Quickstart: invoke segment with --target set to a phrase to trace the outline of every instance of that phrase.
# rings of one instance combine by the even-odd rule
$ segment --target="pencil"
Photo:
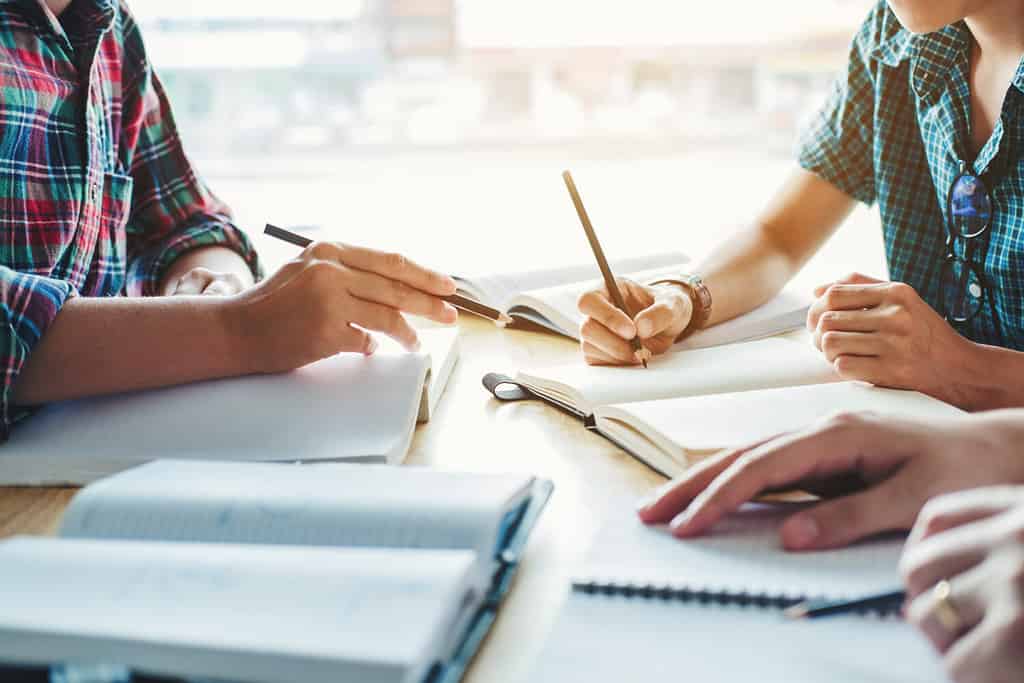
[[[457,308],[491,320],[501,327],[509,326],[513,321],[511,317],[496,309],[469,298],[457,294],[441,298],[446,302]],[[266,224],[264,232],[267,235],[302,248],[308,247],[313,241],[308,238],[272,224]]]
[[[570,172],[566,170],[562,175],[589,243],[600,268],[605,284],[615,306],[632,319],[632,313],[627,307],[610,268]],[[646,369],[651,355],[650,351],[644,348],[638,336],[634,336],[631,341],[635,356]]]
[[[810,601],[801,603],[786,609],[784,613],[787,618],[794,619],[814,618],[856,612],[878,612],[886,614],[898,611],[907,597],[903,590],[889,592],[866,596],[857,599],[837,601]]]

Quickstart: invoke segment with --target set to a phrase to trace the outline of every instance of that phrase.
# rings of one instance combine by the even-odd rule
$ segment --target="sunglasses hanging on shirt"
[[[982,266],[975,258],[991,226],[992,204],[988,188],[979,176],[966,171],[966,165],[961,161],[961,171],[953,181],[947,199],[948,232],[946,242],[946,253],[943,261],[940,281],[942,314],[949,323],[956,325],[963,325],[976,318],[987,301],[998,337],[1002,337],[1000,322],[997,316],[991,286]]]

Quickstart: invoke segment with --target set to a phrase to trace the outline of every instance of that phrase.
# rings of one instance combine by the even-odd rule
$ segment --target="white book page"
[[[812,302],[811,295],[793,290],[785,290],[776,297],[762,306],[734,319],[697,332],[673,346],[674,350],[684,350],[704,348],[762,338],[790,331],[804,327],[809,307]]]
[[[872,411],[889,416],[941,418],[962,413],[959,409],[919,393],[880,388],[857,382],[836,383],[633,403],[604,407],[595,411],[599,421],[609,419],[624,421],[642,432],[657,433],[687,451],[711,451],[750,444],[779,434],[807,427],[816,421],[841,412]]]
[[[525,680],[535,683],[654,681],[817,683],[946,683],[941,657],[918,631],[904,621],[841,616],[812,620],[785,620],[777,612],[748,607],[687,604],[671,601],[620,598],[575,593],[570,596],[532,672]]]
[[[595,264],[590,271],[590,279],[552,287],[525,292],[512,300],[508,309],[509,314],[515,317],[522,317],[552,328],[556,331],[573,338],[579,338],[579,328],[584,319],[578,308],[578,298],[585,292],[603,286],[603,281],[600,277],[600,272]],[[639,282],[676,277],[685,266],[681,261],[673,264],[638,271],[624,270],[612,270],[617,274]]]
[[[421,468],[334,464],[299,465],[215,462],[158,461],[90,485],[75,496],[64,517],[61,535],[67,537],[210,542],[450,549],[474,550],[484,560],[492,560],[503,513],[526,500],[533,479],[525,476],[450,472]]]
[[[628,511],[611,520],[599,534],[578,577],[619,584],[663,584],[696,590],[775,597],[839,599],[895,590],[901,586],[898,563],[903,543],[903,537],[869,541],[842,549],[813,552],[787,552],[781,548],[778,530],[787,510],[752,504],[721,522],[705,536],[681,541],[671,536],[666,527],[647,527]],[[789,505],[789,514],[796,509]]]
[[[555,388],[562,394],[573,395],[579,408],[589,414],[599,405],[661,400],[679,397],[839,381],[831,366],[811,344],[779,339],[766,339],[757,341],[720,347],[668,354],[654,358],[647,369],[640,367],[595,367],[586,365],[581,358],[577,363],[520,372],[516,378],[531,388]]]
[[[457,278],[463,291],[470,294],[480,302],[501,310],[507,310],[516,297],[527,292],[589,281],[601,277],[595,260],[584,263],[559,268],[498,274],[486,274]],[[676,251],[643,256],[610,260],[610,266],[615,274],[628,273],[686,263],[687,257]]]
[[[270,683],[301,680],[316,683],[356,680],[378,683],[419,683],[432,656],[447,646],[448,629],[458,618],[473,560],[472,553],[362,549],[272,548],[253,546],[34,539],[18,539],[0,544],[0,565],[5,568],[0,588],[0,661],[33,662],[69,661],[115,663],[157,673]]]
[[[348,459],[395,463],[404,459],[420,407],[430,357],[422,354],[377,354],[368,358],[358,354],[342,354],[285,374],[251,376],[54,404],[18,425],[0,452],[0,483],[80,483],[157,458],[216,459],[259,461],[311,461]]]

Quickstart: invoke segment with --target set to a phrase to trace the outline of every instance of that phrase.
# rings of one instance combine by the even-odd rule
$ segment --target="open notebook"
[[[513,327],[538,327],[576,339],[583,319],[577,308],[577,299],[581,294],[602,284],[596,263],[555,269],[456,278],[459,293],[509,315],[513,320]],[[763,337],[800,327],[805,321],[809,298],[788,290],[768,304],[749,314],[693,336],[681,344],[679,348],[697,348]],[[611,266],[614,273],[642,282],[662,277],[678,277],[686,268],[687,258],[682,253],[671,253],[613,261]]]
[[[386,343],[373,357],[344,353],[289,373],[242,377],[56,404],[47,407],[15,427],[9,440],[0,446],[0,485],[82,484],[141,463],[160,458],[216,459],[266,461],[346,461],[398,463],[405,459],[417,421],[427,421],[436,407],[458,358],[458,332],[454,329],[420,330],[423,351],[412,355]]]
[[[808,425],[833,413],[869,410],[911,417],[943,416],[961,412],[957,409],[920,393],[877,388],[862,383],[840,382],[828,362],[810,344],[780,339],[769,339],[712,348],[672,353],[654,359],[648,367],[590,367],[581,362],[518,373],[514,378],[496,374],[485,376],[484,385],[500,400],[541,399],[584,420],[585,424],[668,477],[680,475],[694,460],[727,448],[741,446]]]
[[[598,535],[587,558],[577,567],[568,599],[530,680],[539,683],[585,680],[595,683],[628,680],[668,680],[684,675],[689,680],[767,680],[791,683],[874,683],[878,681],[937,683],[946,680],[940,661],[924,638],[899,619],[860,615],[793,621],[782,618],[779,608],[802,598],[822,597],[845,598],[899,587],[898,561],[902,538],[882,538],[839,550],[788,554],[779,546],[778,525],[786,511],[753,505],[720,523],[708,536],[684,541],[672,538],[662,527],[646,528],[628,510],[607,524]]]
[[[0,587],[0,662],[15,666],[115,664],[150,674],[258,683],[359,681],[373,683],[447,683],[458,680],[492,624],[520,560],[524,544],[550,494],[552,484],[528,476],[450,473],[423,469],[344,465],[303,466],[247,463],[163,461],[139,467],[83,489],[70,504],[57,539],[18,539],[0,544],[0,564],[6,568]]]

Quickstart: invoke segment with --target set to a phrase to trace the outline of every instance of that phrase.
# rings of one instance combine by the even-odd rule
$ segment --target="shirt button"
[[[970,296],[976,299],[980,298],[982,295],[982,290],[981,286],[977,283],[971,283],[968,288]]]
[[[90,192],[91,198],[94,203],[99,201],[101,194],[101,188],[98,182],[93,182],[90,186]]]

